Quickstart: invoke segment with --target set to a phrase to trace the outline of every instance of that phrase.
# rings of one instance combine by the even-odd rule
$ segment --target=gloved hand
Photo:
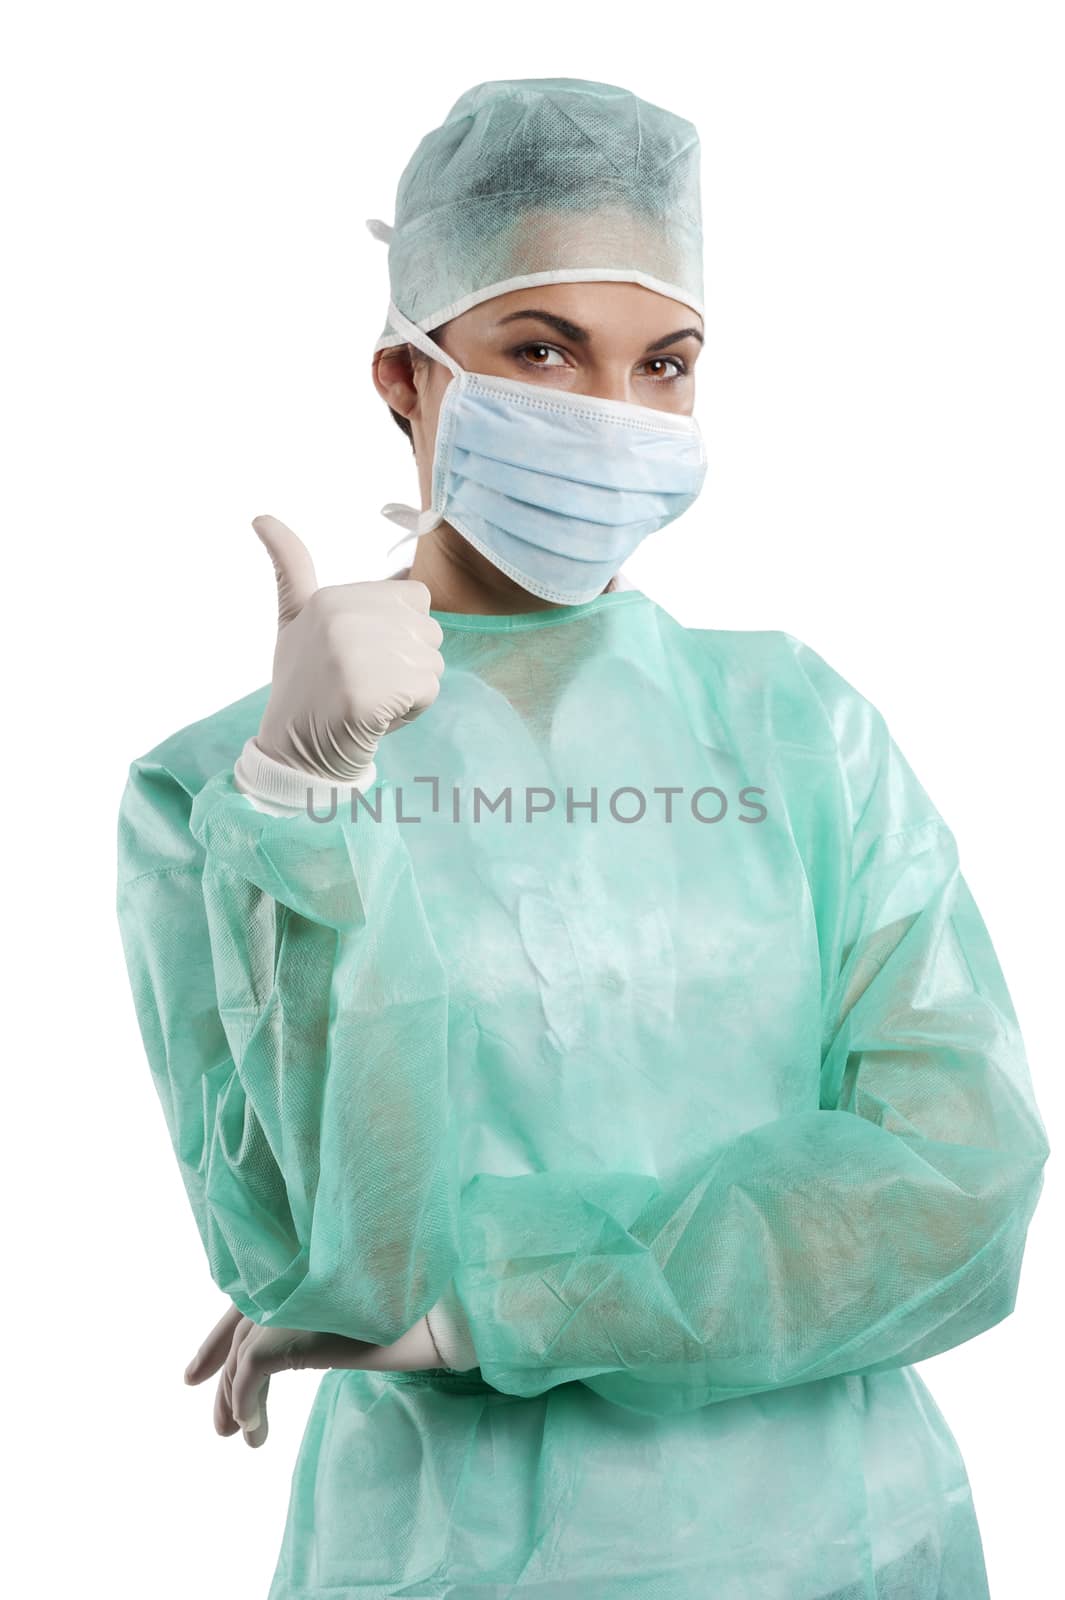
[[[414,719],[436,699],[444,666],[441,652],[442,628],[429,614],[430,590],[418,580],[388,579],[319,588],[311,556],[297,535],[276,518],[260,515],[252,524],[273,560],[278,587],[278,631],[270,696],[255,743],[265,756],[326,781],[351,784],[372,769],[380,738]]]
[[[241,1430],[249,1447],[259,1447],[268,1434],[266,1402],[271,1374],[285,1370],[348,1368],[390,1371],[426,1370],[443,1366],[424,1317],[392,1344],[383,1346],[338,1335],[283,1328],[258,1326],[231,1304],[185,1369],[185,1383],[196,1386],[222,1367],[214,1405],[214,1423],[217,1433],[228,1437]]]

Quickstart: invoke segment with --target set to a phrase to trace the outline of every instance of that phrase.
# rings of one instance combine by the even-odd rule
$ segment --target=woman
[[[702,318],[697,136],[689,123],[609,85],[562,79],[479,84],[422,141],[401,180],[389,251],[392,302],[374,357],[375,384],[414,446],[423,508],[385,507],[418,540],[412,565],[390,580],[318,588],[309,553],[283,524],[256,519],[278,575],[279,626],[272,684],[167,740],[132,766],[120,824],[120,916],[143,1036],[215,1282],[234,1303],[188,1372],[197,1382],[221,1367],[215,1425],[261,1444],[269,1375],[286,1367],[325,1366],[301,1449],[271,1598],[511,1595],[677,1600],[977,1600],[988,1592],[973,1501],[956,1442],[912,1364],[970,1339],[1010,1314],[1048,1148],[1010,998],[948,830],[873,706],[810,648],[785,632],[685,629],[621,575],[625,557],[694,502],[706,468],[692,409]]]

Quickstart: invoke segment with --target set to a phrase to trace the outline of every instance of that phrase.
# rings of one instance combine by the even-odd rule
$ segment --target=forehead
[[[563,319],[587,333],[589,340],[631,337],[634,342],[644,342],[688,327],[702,331],[702,319],[691,307],[640,284],[613,280],[591,280],[543,284],[511,291],[487,299],[455,319],[455,325],[481,337],[534,331],[537,323],[531,315],[523,319],[521,313],[540,312]],[[548,333],[548,323],[540,322],[541,332]]]

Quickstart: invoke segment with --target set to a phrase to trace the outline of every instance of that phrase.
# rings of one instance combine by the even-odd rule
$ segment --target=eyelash
[[[529,350],[548,350],[561,355],[565,354],[556,347],[543,341],[533,341],[516,348],[509,353],[528,367],[537,370],[550,370],[544,363],[524,361],[524,353]],[[655,382],[670,382],[686,375],[688,371],[687,364],[679,356],[669,355],[648,358],[653,360],[673,363],[679,369],[670,377],[658,376],[651,379]]]

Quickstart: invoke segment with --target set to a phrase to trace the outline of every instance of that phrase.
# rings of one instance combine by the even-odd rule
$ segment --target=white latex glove
[[[268,1435],[266,1402],[271,1375],[284,1370],[347,1368],[392,1371],[423,1370],[442,1367],[444,1363],[435,1348],[424,1317],[391,1345],[380,1346],[334,1334],[256,1325],[231,1304],[185,1369],[185,1383],[196,1386],[222,1367],[214,1405],[214,1426],[219,1435],[230,1436],[242,1430],[247,1444],[257,1449]]]
[[[417,579],[385,579],[319,588],[311,555],[296,534],[273,516],[259,516],[252,525],[273,560],[278,589],[278,632],[269,700],[254,744],[266,759],[332,784],[360,785],[374,774],[374,757],[381,737],[419,716],[438,696],[444,661],[439,649],[444,633],[429,614],[431,591]]]

